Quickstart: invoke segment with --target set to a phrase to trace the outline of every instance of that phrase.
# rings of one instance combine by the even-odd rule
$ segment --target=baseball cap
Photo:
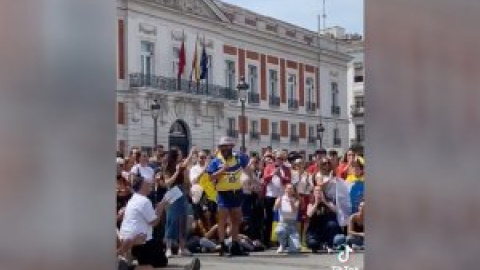
[[[233,145],[231,146],[235,145],[235,141],[232,138],[228,137],[222,137],[219,142],[218,145],[218,146],[229,145]]]

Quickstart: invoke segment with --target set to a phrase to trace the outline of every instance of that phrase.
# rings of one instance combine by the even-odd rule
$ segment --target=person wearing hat
[[[243,185],[240,178],[243,170],[248,174],[248,170],[249,158],[245,154],[233,151],[235,144],[234,139],[227,137],[222,137],[218,145],[218,151],[215,158],[209,164],[206,171],[211,177],[212,181],[216,184],[218,213],[218,234],[221,247],[220,252],[221,257],[226,249],[225,238],[226,219],[230,219],[232,241],[229,252],[231,256],[246,255],[241,249],[239,243],[239,229],[242,219],[242,201],[243,193],[242,191]]]

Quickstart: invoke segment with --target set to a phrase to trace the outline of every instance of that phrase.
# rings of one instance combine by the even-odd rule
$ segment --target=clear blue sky
[[[222,1],[242,7],[264,15],[276,18],[315,31],[318,27],[317,15],[322,14],[322,0],[222,0]],[[346,28],[347,33],[358,33],[363,35],[364,21],[364,0],[325,0],[326,12],[327,15],[326,22],[327,27],[337,25]]]

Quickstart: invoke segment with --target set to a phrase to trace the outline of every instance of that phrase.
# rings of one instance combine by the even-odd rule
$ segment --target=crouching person
[[[277,253],[283,253],[288,245],[288,252],[293,253],[300,252],[301,247],[300,244],[300,238],[299,233],[297,227],[297,222],[299,207],[299,201],[296,196],[293,186],[291,184],[287,184],[285,188],[285,194],[281,197],[277,199],[274,206],[274,210],[278,211],[279,219],[276,229],[277,238],[280,244]]]
[[[152,188],[152,181],[147,180],[138,174],[134,177],[132,187],[135,192],[127,204],[123,220],[119,231],[120,244],[119,253],[124,253],[127,249],[131,248],[131,253],[137,260],[139,265],[136,269],[151,269],[165,267],[167,266],[168,261],[162,248],[153,239],[153,227],[157,225],[164,210],[168,203],[163,200],[153,208],[152,204],[147,197]],[[200,263],[198,259],[194,259],[185,269],[194,269],[196,270],[200,268]],[[145,242],[139,243],[142,239],[137,236],[144,235]]]

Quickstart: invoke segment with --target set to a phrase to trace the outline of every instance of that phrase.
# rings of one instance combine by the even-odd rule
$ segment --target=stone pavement
[[[210,270],[276,270],[299,269],[332,270],[363,270],[364,256],[363,252],[351,254],[350,260],[345,264],[338,262],[336,254],[318,254],[304,253],[296,255],[277,254],[274,249],[264,252],[252,253],[247,257],[220,257],[216,254],[199,254],[195,255],[201,260],[201,269]],[[181,269],[181,266],[187,264],[192,258],[186,258],[174,257],[169,260],[169,267],[165,269]],[[332,266],[338,266],[343,268],[332,268]]]

